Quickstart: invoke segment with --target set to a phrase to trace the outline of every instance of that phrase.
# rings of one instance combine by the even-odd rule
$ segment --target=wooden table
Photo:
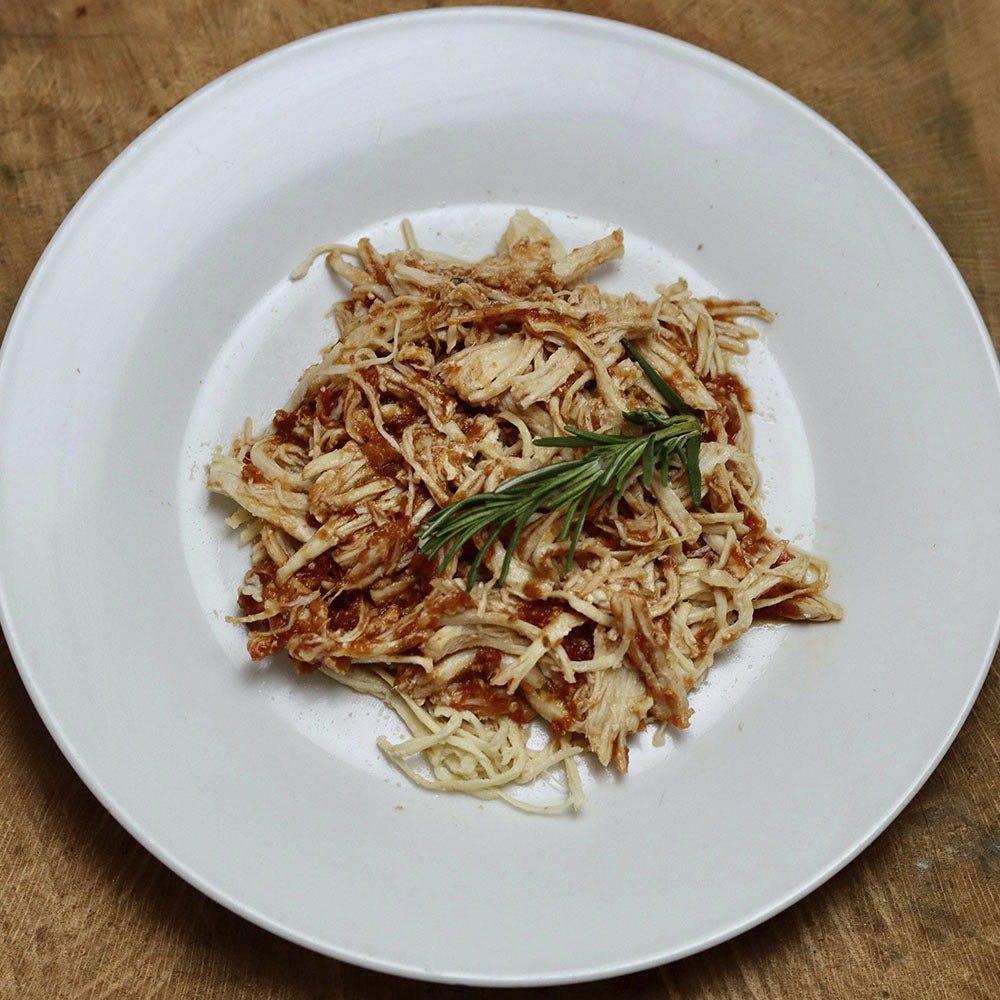
[[[269,935],[200,895],[136,844],[92,797],[53,744],[29,700],[4,645],[0,644],[0,874],[0,997],[364,998],[474,996],[487,992],[407,982],[323,958]],[[930,222],[961,270],[995,336],[1000,332],[1000,3],[995,0],[828,0],[823,5],[779,0],[611,0],[607,5],[587,0],[551,5],[615,17],[677,36],[734,60],[790,91],[842,129],[885,168]],[[1000,990],[1000,680],[994,671],[950,753],[911,805],[861,857],[803,902],[738,939],[669,966],[623,978],[609,988],[649,998],[997,998]],[[7,0],[0,9],[0,190],[3,196],[0,313],[4,326],[37,258],[66,212],[113,157],[167,109],[224,71],[279,44],[346,21],[418,6],[407,2],[263,0],[84,0]],[[609,984],[545,989],[536,996],[601,997]]]

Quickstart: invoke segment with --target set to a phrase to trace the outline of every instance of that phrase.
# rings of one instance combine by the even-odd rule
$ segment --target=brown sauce
[[[517,614],[519,618],[539,628],[543,628],[563,610],[566,606],[557,601],[548,600],[528,601],[518,600],[517,605]]]
[[[562,647],[571,661],[581,661],[594,659],[594,625],[593,621],[587,621],[573,628],[562,641]]]
[[[253,464],[248,455],[243,458],[243,465],[241,471],[241,477],[246,483],[257,485],[266,485],[270,482],[266,475]]]
[[[335,396],[339,397],[339,392],[334,390],[332,386],[328,385],[320,389],[315,398],[311,401],[314,414],[323,426],[330,427],[334,424],[333,412],[336,408],[337,402]],[[303,402],[301,409],[307,405]]]
[[[294,440],[294,433],[299,421],[299,410],[289,412],[282,409],[278,409],[275,414],[272,422],[275,429],[275,436],[279,438],[282,442],[289,442]]]
[[[379,432],[369,417],[361,422],[360,436],[356,441],[372,468],[375,472],[390,471],[393,466],[399,466],[401,457],[397,451],[391,446]]]
[[[384,426],[389,434],[396,438],[400,437],[405,430],[424,414],[423,408],[410,400],[404,399],[394,402],[392,415],[383,419]]]
[[[743,514],[744,522],[749,530],[742,540],[744,546],[757,540],[763,535],[766,530],[766,521],[752,509],[744,509]],[[779,557],[778,564],[781,562],[781,557]]]
[[[743,414],[752,412],[753,408],[748,389],[738,377],[731,373],[725,373],[717,376],[705,378],[704,383],[706,387],[720,404],[720,414],[723,429],[730,444],[735,443],[743,426]]]
[[[531,601],[542,600],[544,597],[544,593],[541,587],[532,581],[530,581],[524,585],[523,590],[525,597]]]
[[[503,688],[495,686],[478,676],[473,676],[451,683],[439,698],[441,702],[457,709],[472,711],[479,717],[492,718],[508,717],[519,723],[525,723],[531,720],[535,713],[517,694],[509,696]]]
[[[704,379],[706,386],[716,398],[724,396],[736,399],[745,412],[753,412],[752,401],[748,389],[739,377],[731,373],[725,373]]]
[[[493,674],[499,669],[501,661],[501,654],[499,649],[485,646],[481,646],[476,649],[475,658],[469,670],[476,673]]]
[[[356,628],[360,620],[362,596],[359,591],[338,595],[328,606],[330,626],[337,631],[350,631]]]
[[[333,589],[344,576],[344,572],[338,564],[333,560],[331,552],[327,551],[298,570],[294,576],[297,582],[310,589]]]

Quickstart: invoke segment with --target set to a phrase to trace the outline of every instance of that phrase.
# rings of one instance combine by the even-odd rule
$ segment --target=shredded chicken
[[[578,280],[624,252],[621,230],[568,254],[542,222],[521,210],[513,218],[494,256],[472,264],[414,247],[383,255],[364,239],[355,250],[335,245],[325,257],[330,268],[351,283],[351,296],[334,307],[341,336],[304,375],[287,405],[261,435],[246,430],[211,463],[208,488],[233,498],[253,519],[252,566],[238,595],[255,660],[287,650],[301,672],[324,669],[393,703],[415,733],[405,752],[431,754],[432,786],[495,794],[504,781],[521,781],[589,746],[601,763],[628,770],[628,737],[651,722],[687,727],[691,713],[687,693],[704,676],[717,651],[748,629],[756,615],[814,622],[838,619],[842,610],[826,598],[827,566],[770,533],[756,501],[758,480],[747,419],[750,397],[731,365],[756,333],[740,317],[771,318],[758,303],[694,298],[683,281],[659,289],[655,301],[606,294]],[[579,452],[537,447],[533,438],[564,434],[566,425],[621,434],[623,410],[664,405],[621,343],[627,336],[701,419],[704,500],[695,506],[681,464],[647,488],[635,468],[620,499],[601,497],[592,504],[570,568],[559,513],[542,513],[520,535],[504,587],[495,585],[506,552],[503,535],[486,554],[487,577],[467,593],[464,579],[475,550],[471,545],[446,567],[435,567],[420,553],[415,535],[429,514],[461,497],[494,489],[512,477]],[[526,726],[536,716],[548,723],[554,738],[544,753],[526,749]],[[472,739],[491,764],[469,759]]]

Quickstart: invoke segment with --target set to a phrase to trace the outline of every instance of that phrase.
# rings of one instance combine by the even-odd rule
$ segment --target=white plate
[[[1000,398],[995,357],[967,289],[928,226],[886,177],[836,130],[777,89],[721,59],[668,38],[612,22],[511,8],[406,15],[355,24],[279,49],[207,86],[146,132],[102,175],[61,227],[32,276],[7,335],[0,370],[0,538],[3,627],[36,706],[70,761],[102,802],[151,851],[207,894],[265,927],[317,950],[366,966],[428,979],[489,984],[568,982],[649,966],[699,950],[751,926],[803,896],[858,853],[908,801],[950,744],[981,684],[997,639],[1000,575]],[[248,666],[239,629],[224,624],[245,559],[202,490],[204,458],[248,413],[259,418],[279,404],[327,335],[323,314],[338,292],[320,266],[299,286],[285,277],[308,247],[372,231],[389,246],[401,216],[411,215],[427,245],[482,253],[498,235],[509,208],[533,206],[562,234],[584,241],[623,224],[627,259],[601,280],[649,294],[653,282],[688,273],[699,287],[759,298],[778,312],[751,362],[769,510],[779,526],[830,558],[842,625],[763,627],[725,658],[695,697],[692,728],[660,751],[639,739],[630,776],[592,775],[581,816],[537,819],[461,797],[435,795],[404,785],[373,748],[375,732],[395,732],[393,719],[319,677],[298,681],[285,669]]]

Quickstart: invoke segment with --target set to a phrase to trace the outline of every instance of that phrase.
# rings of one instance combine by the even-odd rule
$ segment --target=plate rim
[[[959,269],[930,225],[889,175],[855,142],[807,104],[765,78],[716,53],[655,30],[600,16],[539,8],[492,6],[412,10],[347,22],[288,42],[238,65],[193,91],[132,140],[88,186],[49,239],[21,292],[0,347],[0,401],[6,381],[16,376],[15,350],[26,336],[32,303],[54,258],[94,201],[138,153],[203,102],[267,64],[294,56],[303,49],[355,34],[379,32],[410,22],[441,21],[522,23],[541,28],[567,24],[591,35],[612,36],[697,63],[714,75],[785,105],[823,130],[875,178],[910,217],[918,234],[929,239],[941,265],[965,302],[991,365],[994,392],[1000,397],[1000,365],[983,317]],[[543,986],[586,982],[653,968],[695,954],[738,936],[800,901],[849,864],[899,816],[938,766],[965,723],[988,675],[1000,637],[1000,606],[975,681],[941,745],[903,793],[876,822],[827,865],[795,889],[699,942],[635,959],[585,968],[554,970],[541,975],[479,976],[460,971],[434,970],[337,947],[308,934],[284,926],[216,886],[167,850],[153,833],[136,821],[77,753],[35,680],[10,608],[7,583],[17,574],[0,561],[0,622],[13,662],[34,706],[61,753],[97,800],[134,839],[194,888],[241,917],[278,936],[325,955],[376,971],[424,981],[481,986]]]

